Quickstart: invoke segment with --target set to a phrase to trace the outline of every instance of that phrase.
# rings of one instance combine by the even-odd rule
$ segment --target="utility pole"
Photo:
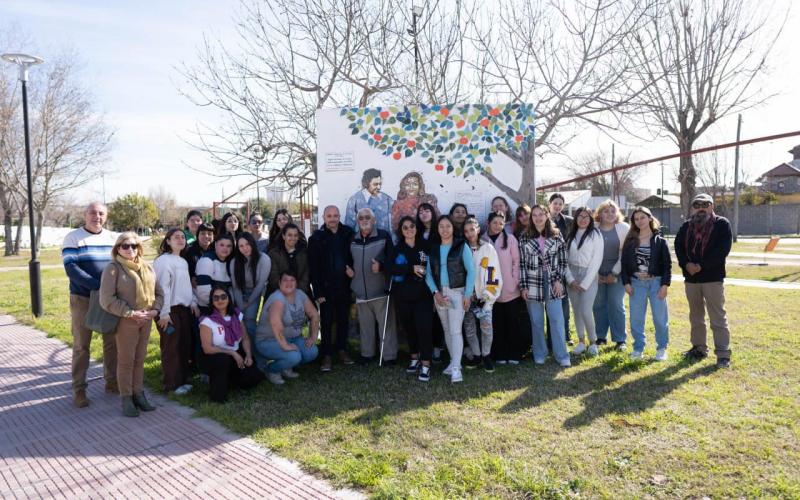
[[[619,202],[616,196],[616,172],[612,170],[611,181],[611,199],[619,205]],[[615,166],[615,144],[612,143],[611,162],[611,168],[613,169]]]
[[[734,185],[733,218],[733,240],[734,242],[738,241],[739,204],[740,189],[739,182],[739,172],[740,150],[739,142],[741,137],[742,115],[739,113],[737,123],[737,134],[736,138],[737,144],[735,148],[735,162]]]

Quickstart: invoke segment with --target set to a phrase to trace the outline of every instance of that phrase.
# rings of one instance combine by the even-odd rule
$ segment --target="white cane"
[[[390,283],[388,292],[387,297],[387,302],[385,311],[383,329],[381,339],[380,350],[379,367],[382,366],[384,347],[386,331],[388,319],[388,313],[390,302],[390,296],[392,287],[394,280],[390,278]]]

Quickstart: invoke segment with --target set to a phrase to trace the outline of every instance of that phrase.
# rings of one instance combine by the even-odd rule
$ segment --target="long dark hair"
[[[495,203],[493,202],[499,199],[505,204],[506,209],[504,215],[506,221],[508,221],[511,217],[511,211],[510,206],[506,198],[502,196],[495,196],[491,201],[490,207]]]
[[[531,207],[531,212],[529,218],[529,224],[525,231],[525,236],[531,239],[537,238],[540,236],[547,238],[556,237],[560,235],[558,228],[553,224],[549,216],[550,213],[548,208],[541,204],[537,204]],[[537,208],[544,212],[546,218],[543,233],[540,233],[536,228],[532,218],[532,212]]]
[[[593,212],[589,207],[579,207],[574,213],[574,217],[566,241],[566,246],[568,249],[575,238],[579,229],[578,224],[578,217],[585,211],[589,216],[589,224],[577,245],[579,250],[587,238],[593,236],[595,231]]]
[[[251,249],[250,259],[247,259],[253,281],[256,282],[257,269],[259,261],[261,257],[260,252],[257,248],[255,240],[251,233],[243,232],[236,240],[234,251],[236,258],[234,262],[234,274],[238,287],[243,290],[245,285],[245,257],[239,252],[238,247],[239,241],[243,239],[247,242]]]
[[[282,229],[277,226],[277,219],[279,215],[285,215],[288,219],[287,225],[293,223],[293,218],[286,208],[281,208],[276,211],[273,217],[268,236],[269,240],[268,246],[271,248],[278,246],[279,241],[279,237],[282,233]]]
[[[299,250],[306,247],[307,243],[304,233],[300,229],[297,225],[289,221],[280,231],[280,247],[282,250],[286,250],[285,243],[285,235],[288,231],[293,229],[298,232],[298,240],[297,244],[296,249]]]
[[[232,212],[228,212],[221,219],[217,228],[217,239],[220,234],[229,232],[226,227],[227,220],[232,217],[236,217],[238,224],[237,228],[231,236],[238,240],[238,238],[242,232],[242,221],[241,217],[236,214]]]
[[[506,219],[502,212],[490,212],[487,219],[487,233],[488,235],[489,226],[493,221],[494,219],[499,218],[503,219],[504,223]],[[502,244],[501,248],[505,250],[508,246],[508,238],[505,229],[503,229],[498,237],[502,237]]]
[[[216,291],[221,291],[225,292],[228,297],[228,301],[225,313],[223,314],[226,316],[231,316],[232,318],[238,314],[238,310],[233,303],[233,299],[229,290],[224,286],[218,283],[212,285],[211,290],[209,296],[209,304],[212,310],[216,311],[213,302],[213,296]]]
[[[633,245],[638,248],[639,244],[640,229],[636,226],[634,218],[637,213],[643,213],[649,218],[649,227],[653,235],[656,235],[660,233],[660,223],[657,218],[653,216],[651,212],[648,208],[641,206],[636,206],[630,215],[630,228],[625,238],[623,246]]]
[[[431,231],[429,238],[429,242],[433,245],[441,245],[442,241],[439,232],[438,228],[441,221],[446,220],[450,223],[453,228],[453,234],[452,238],[454,245],[457,240],[456,233],[457,228],[452,219],[450,215],[444,214],[439,216],[436,220],[435,226],[432,226]],[[464,239],[462,234],[461,240]]]
[[[183,230],[177,227],[173,227],[168,230],[161,242],[159,246],[159,255],[166,254],[172,254],[172,250],[169,244],[168,240],[177,232],[182,232]],[[187,249],[188,245],[185,245],[183,251],[182,249],[179,255],[183,257]]]
[[[512,230],[515,237],[518,238],[521,236],[525,228],[519,222],[520,215],[525,214],[529,221],[530,208],[527,204],[523,203],[516,208],[514,221],[512,223]]]
[[[396,234],[398,238],[398,243],[402,242],[405,243],[405,239],[402,233],[402,227],[405,222],[410,222],[415,225],[416,229],[415,236],[414,247],[420,246],[419,245],[423,239],[418,223],[410,216],[403,216],[399,221],[396,228]]]

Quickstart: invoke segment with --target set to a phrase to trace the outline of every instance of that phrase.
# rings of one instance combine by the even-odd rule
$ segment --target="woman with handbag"
[[[144,261],[142,244],[137,234],[132,232],[124,232],[117,239],[111,252],[112,261],[105,269],[101,277],[99,300],[104,309],[120,318],[115,331],[118,361],[117,366],[117,377],[122,403],[122,412],[124,416],[133,417],[139,416],[139,411],[152,411],[156,409],[146,399],[143,386],[144,361],[146,356],[152,321],[158,314],[163,304],[163,292],[152,267]]]

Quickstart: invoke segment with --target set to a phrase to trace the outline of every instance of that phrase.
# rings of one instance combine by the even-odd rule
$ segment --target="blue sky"
[[[111,166],[113,172],[104,180],[107,200],[132,191],[146,193],[151,188],[163,185],[182,203],[207,206],[224,192],[229,195],[244,182],[240,179],[220,184],[219,180],[196,172],[184,165],[209,166],[207,159],[183,142],[198,119],[213,120],[214,115],[191,104],[179,92],[182,82],[176,67],[183,63],[193,63],[204,33],[224,39],[233,32],[232,15],[238,4],[237,0],[100,1],[78,0],[0,0],[0,29],[13,25],[36,41],[36,52],[45,55],[66,47],[76,50],[81,57],[83,82],[92,87],[99,109],[117,131]],[[800,129],[800,66],[796,62],[797,33],[796,26],[800,25],[800,6],[791,10],[784,34],[776,45],[770,75],[765,80],[765,93],[778,93],[767,104],[745,113],[743,134],[745,138]],[[742,148],[743,163],[751,178],[790,158],[786,151],[800,142],[800,137]],[[645,144],[631,137],[617,144],[617,154],[633,153],[638,159],[671,153],[675,148],[666,140]],[[568,152],[572,158],[601,149],[610,150],[610,139],[586,131]],[[735,117],[728,117],[712,128],[704,139],[704,145],[735,140]],[[102,198],[102,181],[98,178],[75,195],[78,202]],[[655,165],[643,169],[641,184],[654,188],[661,172]],[[543,175],[551,179],[563,177],[554,167],[566,160],[554,157],[545,159]],[[776,11],[785,11],[788,0],[776,1]]]

